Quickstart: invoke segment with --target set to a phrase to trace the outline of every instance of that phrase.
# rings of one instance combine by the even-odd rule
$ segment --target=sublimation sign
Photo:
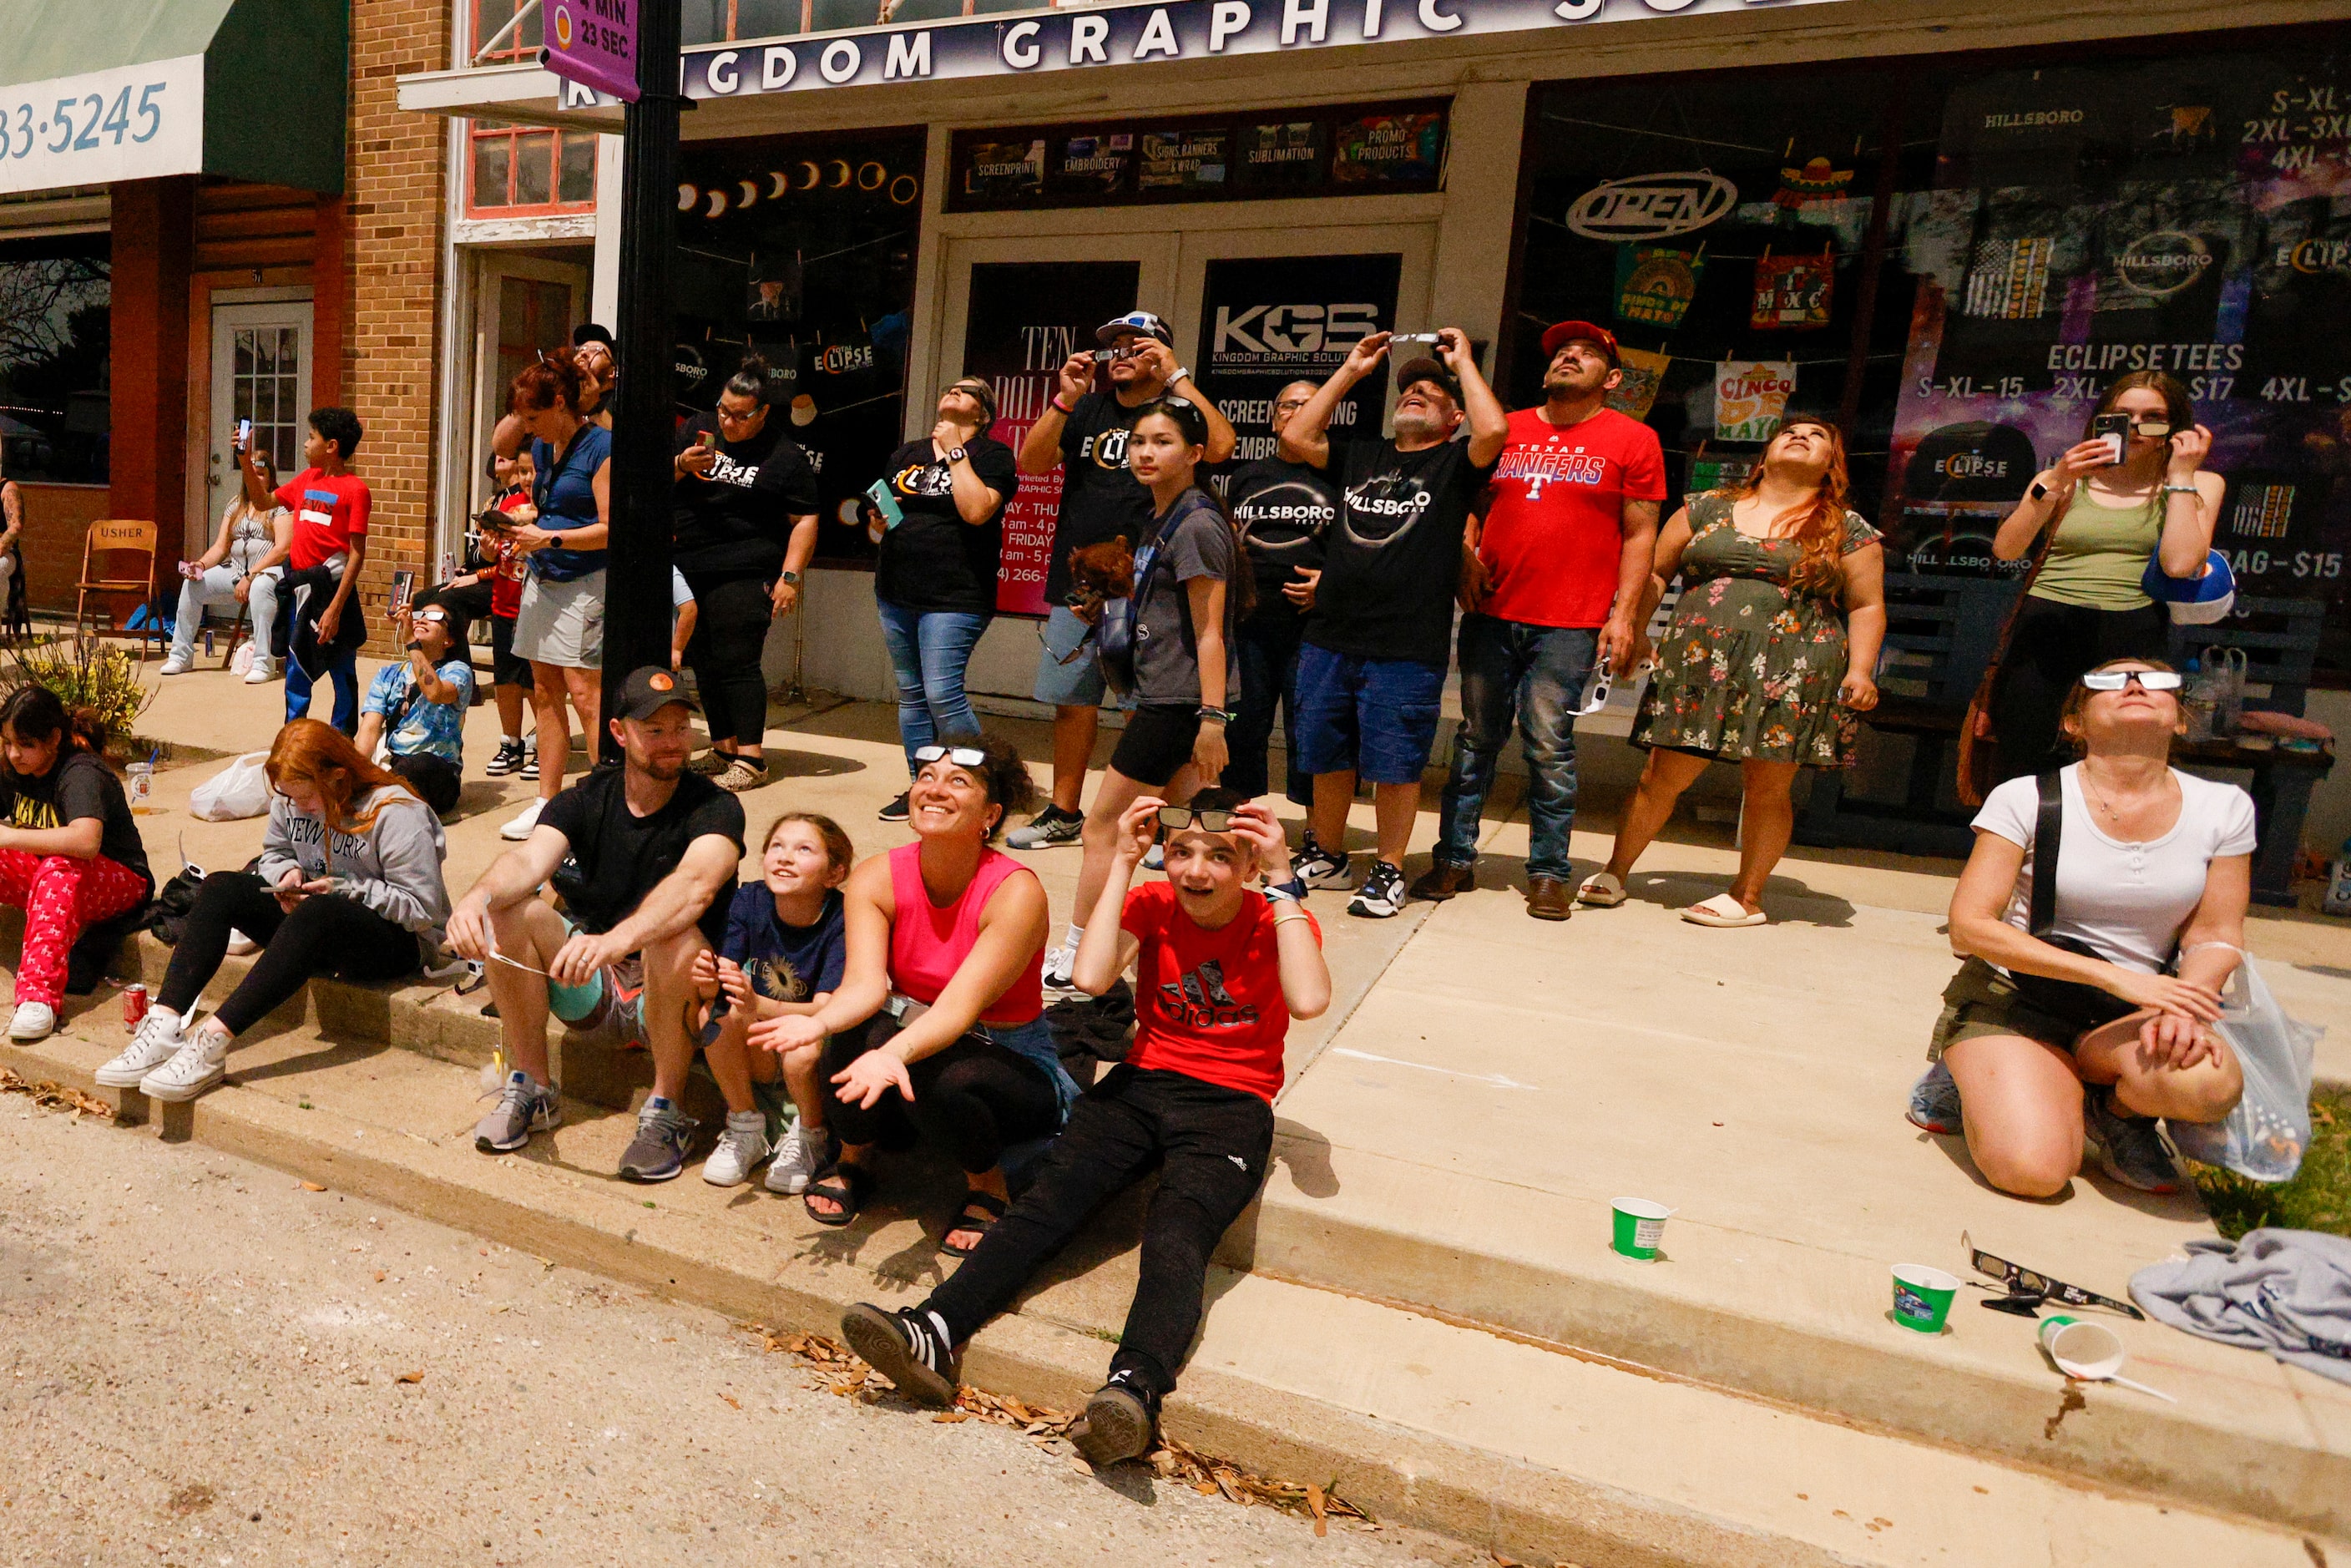
[[[1361,45],[1570,29],[1609,23],[1712,15],[1750,15],[1760,8],[1835,3],[1832,0],[1174,0],[1170,3],[1111,5],[1009,18],[988,16],[693,50],[682,58],[683,91],[693,98],[737,97],[921,79],[1032,75],[1158,61],[1208,59]],[[576,7],[589,0],[555,0]]]
[[[1235,462],[1274,455],[1271,411],[1281,387],[1299,380],[1320,384],[1339,368],[1358,340],[1393,327],[1403,258],[1396,252],[1362,255],[1214,259],[1207,262],[1201,307],[1202,343],[1198,383],[1235,426]],[[1381,431],[1388,367],[1386,363],[1357,384],[1333,413],[1330,427],[1334,442]],[[1426,350],[1416,345],[1405,357],[1417,357]]]
[[[203,171],[204,56],[199,54],[0,88],[0,193],[38,191],[196,172]]]
[[[544,8],[545,46],[540,56],[542,65],[553,74],[632,103],[639,99],[636,47],[639,23],[638,0],[547,0]]]

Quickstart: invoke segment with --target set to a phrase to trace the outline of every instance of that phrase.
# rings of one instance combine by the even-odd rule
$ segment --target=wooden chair
[[[78,645],[87,636],[115,630],[111,612],[107,613],[105,626],[99,626],[89,601],[134,596],[141,605],[151,601],[154,594],[154,564],[158,528],[152,520],[99,519],[89,526],[78,589],[74,639]],[[119,571],[124,557],[137,557],[138,576],[115,575],[103,577],[94,575],[102,559],[109,571]],[[144,662],[146,638],[141,637],[139,657]]]

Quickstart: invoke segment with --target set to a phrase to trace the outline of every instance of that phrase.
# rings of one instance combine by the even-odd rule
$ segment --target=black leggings
[[[1991,700],[1999,780],[2032,774],[2073,760],[2072,750],[2060,735],[2059,716],[2067,694],[2085,671],[2115,658],[2163,658],[2168,641],[2165,611],[2153,605],[2132,611],[2106,611],[2062,603],[2028,595]]]
[[[688,577],[697,609],[697,620],[686,651],[713,741],[731,739],[743,748],[757,751],[761,747],[767,716],[767,688],[761,663],[773,612],[770,583],[756,576]]]
[[[1039,1066],[1002,1045],[968,1034],[940,1051],[910,1063],[906,1069],[916,1096],[911,1104],[894,1089],[886,1091],[870,1108],[845,1103],[835,1091],[826,1109],[827,1124],[845,1144],[903,1150],[925,1138],[942,1147],[969,1174],[995,1170],[1008,1145],[1052,1134],[1061,1118],[1056,1085]],[[853,1030],[828,1040],[820,1070],[826,1082],[871,1048],[866,1030]]]
[[[431,753],[392,756],[388,762],[389,770],[404,779],[435,814],[444,817],[455,809],[462,793],[462,770],[444,758]]]
[[[959,1343],[1003,1309],[1103,1204],[1157,1168],[1161,1175],[1144,1223],[1138,1283],[1112,1370],[1130,1372],[1156,1396],[1170,1391],[1201,1319],[1206,1270],[1220,1239],[1257,1194],[1266,1173],[1273,1126],[1271,1107],[1258,1096],[1170,1071],[1119,1066],[1079,1100],[1062,1134],[1048,1149],[1034,1182],[922,1309],[937,1312]]]
[[[222,964],[233,927],[265,947],[242,982],[215,1011],[220,1022],[238,1036],[299,991],[313,976],[330,973],[350,980],[372,982],[394,979],[415,971],[421,961],[417,936],[351,899],[337,894],[308,896],[286,914],[257,873],[215,873],[204,878],[155,1002],[185,1018]]]

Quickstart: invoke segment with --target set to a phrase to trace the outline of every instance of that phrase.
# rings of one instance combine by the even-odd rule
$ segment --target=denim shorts
[[[1376,784],[1418,783],[1432,752],[1442,707],[1445,665],[1411,660],[1367,658],[1333,653],[1309,643],[1301,649],[1296,678],[1298,741],[1302,768],[1311,775],[1354,770],[1362,780]]]
[[[1091,628],[1069,608],[1053,606],[1044,625],[1033,695],[1036,701],[1059,707],[1089,707],[1101,706],[1106,690],[1093,644],[1087,639]]]

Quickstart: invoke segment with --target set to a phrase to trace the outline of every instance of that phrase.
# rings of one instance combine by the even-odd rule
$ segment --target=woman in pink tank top
[[[1006,1150],[1057,1134],[1078,1092],[1061,1067],[1043,1018],[1040,972],[1049,925],[1046,895],[1032,872],[990,846],[1008,812],[1028,810],[1035,791],[1024,763],[1006,741],[968,737],[918,750],[908,818],[918,841],[862,862],[843,888],[849,954],[841,983],[820,1012],[766,1022],[752,1040],[773,1051],[825,1041],[822,1071],[833,1090],[826,1118],[841,1146],[838,1165],[803,1196],[810,1217],[831,1227],[849,1225],[872,1192],[873,1152],[904,1149],[925,1138],[945,1148],[966,1170],[966,1201],[941,1238],[944,1251],[966,1256],[1008,1202],[1002,1165]]]

